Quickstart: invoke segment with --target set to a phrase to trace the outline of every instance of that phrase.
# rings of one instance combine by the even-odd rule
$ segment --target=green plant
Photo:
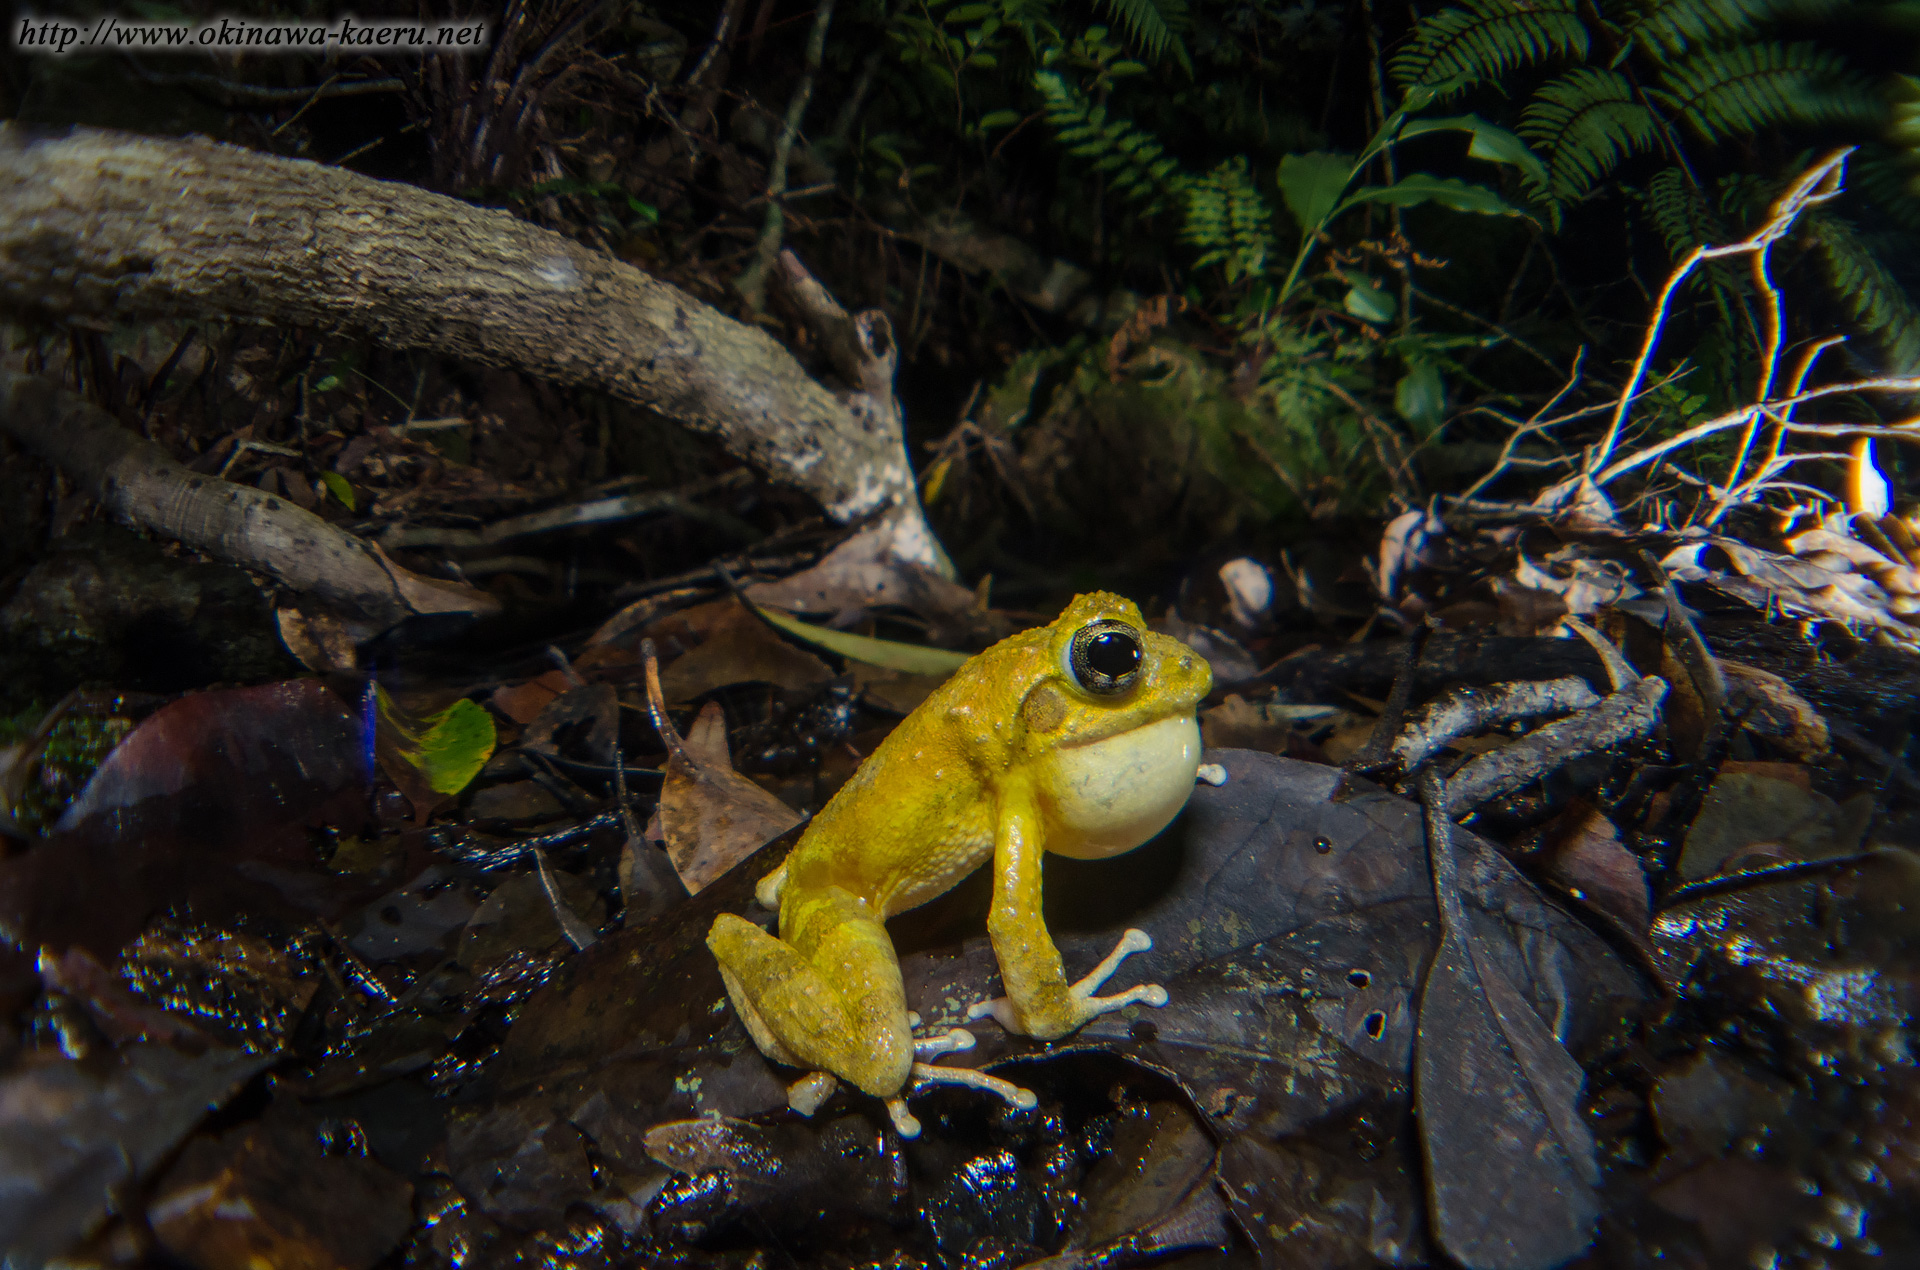
[[[1791,6],[1793,0],[1599,0],[1583,9],[1571,0],[1472,0],[1421,19],[1389,70],[1405,90],[1429,89],[1444,100],[1485,84],[1514,95],[1522,72],[1562,62],[1577,63],[1537,85],[1521,115],[1517,132],[1542,153],[1551,175],[1535,196],[1561,206],[1589,194],[1630,155],[1660,150],[1683,164],[1682,131],[1709,145],[1775,128],[1805,128],[1838,123],[1865,125],[1881,117],[1882,102],[1838,54],[1809,43],[1786,43],[1769,37],[1769,26]]]

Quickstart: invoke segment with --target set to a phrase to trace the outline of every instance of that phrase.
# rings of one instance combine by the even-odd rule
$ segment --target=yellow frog
[[[1145,933],[1130,929],[1107,959],[1078,983],[1069,983],[1041,912],[1042,851],[1093,859],[1132,850],[1163,829],[1185,804],[1195,781],[1201,749],[1194,709],[1212,683],[1207,661],[1173,638],[1149,632],[1136,605],[1110,593],[1080,595],[1054,623],[1011,636],[971,659],[898,726],[811,823],[782,867],[761,882],[756,898],[779,913],[779,938],[735,914],[719,916],[708,936],[729,995],[757,1046],[774,1061],[833,1075],[885,1100],[904,1137],[919,1131],[903,1100],[909,1080],[966,1083],[1032,1107],[1033,1094],[983,1073],[915,1061],[970,1047],[974,1038],[963,1029],[916,1041],[896,955],[883,923],[889,917],[937,898],[991,857],[994,881],[988,930],[1008,996],[972,1006],[968,1020],[992,1016],[1008,1030],[1043,1039],[1059,1039],[1099,1015],[1133,1004],[1165,1005],[1165,989],[1145,984],[1105,998],[1093,995],[1126,955],[1151,947]],[[832,1091],[816,1077],[794,1086],[795,1106]]]

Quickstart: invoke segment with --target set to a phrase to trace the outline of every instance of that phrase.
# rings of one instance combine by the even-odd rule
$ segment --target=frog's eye
[[[1091,623],[1075,633],[1070,648],[1070,668],[1077,683],[1089,692],[1100,695],[1116,695],[1128,691],[1137,679],[1143,652],[1141,637],[1133,627],[1119,620],[1107,619]]]

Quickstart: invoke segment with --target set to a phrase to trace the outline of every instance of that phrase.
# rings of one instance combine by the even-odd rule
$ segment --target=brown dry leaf
[[[815,565],[780,580],[753,583],[743,590],[754,603],[806,614],[838,613],[883,605],[903,606],[931,620],[963,614],[974,608],[976,597],[971,590],[900,558],[893,550],[897,544],[890,518],[883,518],[835,547]]]
[[[1378,723],[1376,719],[1355,714],[1344,714],[1331,735],[1319,744],[1328,764],[1343,765],[1366,745]]]
[[[670,860],[689,894],[696,894],[738,862],[803,819],[794,809],[732,769],[726,742],[723,711],[717,703],[709,702],[690,731],[699,748],[679,736],[666,712],[657,661],[650,639],[641,645],[646,664],[649,710],[669,754],[658,817]]]
[[[1201,712],[1202,741],[1208,748],[1233,748],[1257,750],[1272,753],[1284,753],[1291,726],[1287,720],[1270,718],[1263,705],[1250,702],[1237,694],[1229,694],[1221,704]]]
[[[522,683],[496,689],[489,699],[489,704],[514,722],[524,727],[532,722],[544,709],[572,686],[572,682],[562,671],[555,669]]]
[[[1674,652],[1670,644],[1663,644],[1658,673],[1672,687],[1663,712],[1664,724],[1676,755],[1690,759],[1700,757],[1701,746],[1708,734],[1711,717],[1693,680]]]
[[[848,673],[855,691],[903,715],[914,709],[946,681],[947,676],[907,673],[849,660]]]
[[[1499,613],[1496,629],[1499,634],[1513,636],[1530,636],[1547,633],[1557,628],[1568,612],[1568,607],[1560,595],[1549,589],[1526,586],[1508,578],[1494,578],[1492,584],[1498,601]]]
[[[761,846],[800,821],[801,816],[775,796],[732,769],[726,741],[724,714],[719,704],[710,702],[701,712],[684,747],[672,746],[660,804],[661,824],[670,859],[689,893],[696,893]],[[697,736],[706,754],[696,753],[693,742]]]
[[[1212,748],[1241,748],[1280,754],[1289,754],[1297,743],[1306,740],[1305,733],[1329,726],[1337,728],[1357,717],[1350,712],[1330,705],[1303,705],[1276,701],[1250,702],[1236,694],[1229,694],[1221,704],[1201,713],[1202,734],[1206,745]],[[1369,731],[1373,725],[1373,719],[1360,720]]]
[[[1785,860],[1808,860],[1850,854],[1858,850],[1872,815],[1872,795],[1860,794],[1841,804],[1811,789],[1805,772],[1780,773],[1787,764],[1728,764],[1717,774],[1688,833],[1678,867],[1682,878],[1693,881],[1738,867],[1743,858],[1757,856]]]
[[[765,682],[790,691],[804,691],[824,684],[833,678],[830,669],[815,656],[788,643],[745,608],[729,600],[727,612],[716,619],[702,642],[673,662],[661,675],[662,689],[668,701],[687,701],[715,688],[749,682]]]
[[[1736,715],[1744,712],[1746,729],[1766,737],[1795,759],[1804,762],[1827,753],[1831,745],[1827,722],[1811,704],[1778,675],[1743,663],[1721,659],[1720,666],[1727,681],[1729,706]]]
[[[700,712],[684,738],[686,750],[699,765],[731,768],[730,748],[728,744],[724,711],[717,703],[709,702]]]
[[[356,633],[348,624],[330,611],[315,604],[288,604],[277,609],[275,615],[279,633],[287,650],[307,669],[321,674],[353,670],[357,668]]]
[[[549,702],[527,726],[520,743],[522,748],[550,754],[556,752],[559,735],[563,730],[578,724],[586,724],[585,749],[595,762],[611,762],[613,749],[618,740],[619,706],[617,691],[613,685],[602,683],[572,688]]]
[[[1570,897],[1605,916],[1638,940],[1648,933],[1651,917],[1651,899],[1649,882],[1637,858],[1621,843],[1618,828],[1600,809],[1578,799],[1545,827],[1540,848],[1527,858],[1538,875]]]

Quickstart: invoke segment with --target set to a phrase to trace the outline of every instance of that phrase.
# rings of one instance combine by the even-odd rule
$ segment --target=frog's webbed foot
[[[1109,955],[1084,977],[1070,986],[1069,993],[1074,1008],[1076,1028],[1100,1015],[1138,1004],[1160,1007],[1167,1004],[1167,991],[1158,984],[1136,985],[1112,996],[1102,997],[1094,995],[1128,955],[1152,948],[1151,938],[1142,930],[1130,928],[1123,935]],[[991,1016],[1010,1032],[1019,1034],[1023,1031],[1011,1002],[1003,996],[971,1005],[966,1016],[969,1021]]]
[[[907,1098],[919,1094],[934,1084],[957,1084],[995,1094],[1017,1109],[1024,1110],[1037,1106],[1038,1098],[1033,1092],[1000,1078],[970,1069],[941,1067],[930,1061],[915,1061],[911,1068],[910,1086],[902,1095],[886,1100],[886,1107],[898,1133],[904,1138],[916,1137],[922,1127],[907,1107]],[[976,1042],[972,1034],[961,1027],[940,1034],[916,1039],[914,1045],[916,1060],[937,1058],[942,1055],[972,1049]]]
[[[907,1108],[907,1098],[925,1092],[929,1086],[940,1084],[962,1085],[996,1095],[1018,1110],[1027,1110],[1037,1106],[1038,1098],[1033,1092],[996,1076],[970,1069],[941,1067],[928,1063],[915,1062],[912,1067],[913,1086],[901,1096],[886,1100],[887,1109],[900,1135],[904,1138],[916,1137],[920,1131],[920,1124]]]

